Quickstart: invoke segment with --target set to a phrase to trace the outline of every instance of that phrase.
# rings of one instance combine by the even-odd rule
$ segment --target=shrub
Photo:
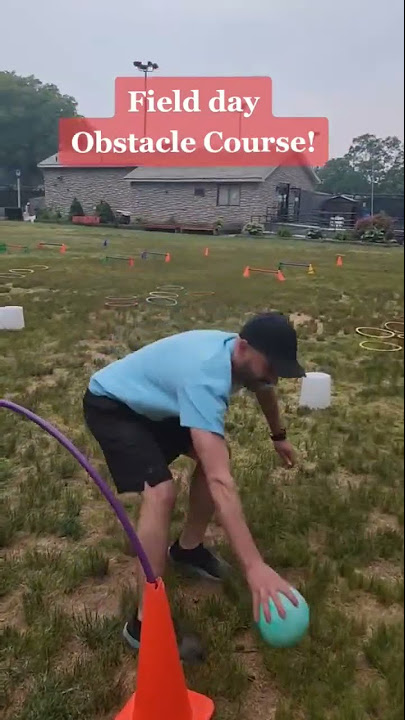
[[[318,228],[312,228],[308,230],[307,234],[307,238],[310,239],[322,239],[324,236],[322,230]]]
[[[264,225],[258,222],[254,221],[253,221],[246,224],[243,229],[243,232],[253,236],[263,235],[265,230]]]
[[[113,224],[115,221],[115,215],[111,207],[108,202],[102,200],[96,207],[95,211],[96,215],[100,218],[100,223],[105,224]]]
[[[335,239],[341,242],[353,242],[355,239],[354,235],[351,231],[347,230],[343,230],[345,231],[340,231],[335,234]]]
[[[77,198],[75,197],[72,202],[70,207],[69,214],[69,219],[72,220],[72,217],[79,216],[84,216],[84,213],[83,208],[81,204]]]
[[[277,235],[282,238],[292,238],[293,236],[291,232],[288,228],[284,227],[282,227],[277,230]]]
[[[361,241],[376,242],[381,242],[392,239],[394,237],[393,226],[393,219],[382,213],[370,217],[361,219],[357,221],[354,230],[355,238]]]
[[[64,220],[63,214],[60,210],[56,210],[49,208],[43,208],[38,210],[36,217],[37,221],[41,221],[60,222]]]

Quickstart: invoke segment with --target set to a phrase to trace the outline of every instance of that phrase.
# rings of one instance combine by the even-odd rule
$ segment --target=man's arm
[[[228,449],[224,437],[200,430],[191,430],[191,434],[194,448],[203,468],[215,506],[218,518],[226,532],[243,569],[246,573],[255,562],[261,561],[261,557],[247,526],[238,492],[230,470],[230,462]]]
[[[257,391],[256,394],[257,399],[273,435],[278,436],[283,430],[277,394],[275,388],[271,386],[267,386]]]
[[[252,593],[255,621],[259,619],[261,604],[268,622],[270,620],[269,607],[269,599],[272,598],[281,617],[285,617],[285,612],[279,598],[279,593],[283,593],[296,605],[297,603],[289,585],[273,570],[265,564],[255,544],[246,522],[237,489],[231,473],[229,455],[226,443],[223,437],[203,430],[191,429],[191,435],[195,452],[201,463],[215,505],[217,516],[226,533],[243,569]]]
[[[285,431],[282,424],[277,395],[275,387],[267,386],[257,391],[256,394],[257,399],[271,431],[275,449],[287,467],[292,468],[295,464],[296,460],[294,448],[286,438]]]

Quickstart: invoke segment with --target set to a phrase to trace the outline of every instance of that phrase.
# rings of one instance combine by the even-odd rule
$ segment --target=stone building
[[[80,201],[86,214],[92,214],[96,205],[102,200],[108,201],[114,211],[130,212],[132,221],[167,224],[171,222],[211,224],[221,220],[224,225],[243,225],[253,218],[262,222],[287,217],[299,219],[301,192],[315,190],[319,183],[318,177],[312,168],[305,166],[254,167],[162,168],[140,167],[117,168],[97,167],[61,167],[56,154],[38,164],[44,178],[46,206],[67,213],[74,197]]]

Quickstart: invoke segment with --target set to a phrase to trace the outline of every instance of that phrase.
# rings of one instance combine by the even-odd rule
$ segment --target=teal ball
[[[271,617],[271,622],[267,622],[262,606],[258,627],[262,637],[271,647],[278,648],[291,648],[297,645],[301,641],[308,631],[310,622],[310,611],[308,605],[303,597],[297,590],[292,589],[300,604],[296,608],[289,599],[280,593],[280,600],[286,612],[286,618],[282,620],[272,599],[269,603]]]

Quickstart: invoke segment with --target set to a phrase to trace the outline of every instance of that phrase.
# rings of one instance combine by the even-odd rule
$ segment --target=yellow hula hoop
[[[387,339],[392,338],[396,335],[393,331],[387,329],[374,327],[369,327],[365,326],[356,328],[356,333],[362,336],[383,340]],[[366,332],[363,332],[366,330],[375,330],[380,333],[386,333],[378,335]]]
[[[360,343],[360,347],[366,350],[376,352],[398,352],[404,349],[399,345],[381,340],[382,341],[374,340],[365,340]],[[369,344],[378,344],[386,346],[390,346],[385,349],[381,348],[365,347]]]

